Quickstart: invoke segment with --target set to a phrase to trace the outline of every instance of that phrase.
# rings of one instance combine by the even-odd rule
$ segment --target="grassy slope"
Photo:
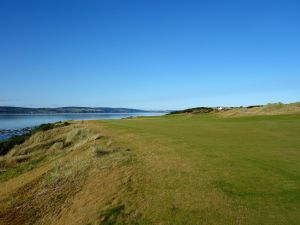
[[[120,220],[129,224],[136,218],[130,215],[135,212],[129,206],[127,195],[135,191],[134,185],[135,181],[134,173],[135,169],[133,153],[127,149],[115,145],[109,138],[102,135],[101,126],[96,126],[82,122],[75,122],[65,127],[59,127],[46,131],[36,133],[20,146],[16,146],[6,155],[0,158],[0,224],[11,225],[20,224],[24,225],[31,224],[51,224],[55,225],[72,224],[112,224]]]
[[[221,115],[227,117],[246,116],[267,115],[280,115],[295,114],[299,114],[300,112],[300,102],[295,102],[297,103],[292,103],[288,104],[278,103],[268,104],[263,106],[247,108],[239,108],[233,109],[223,112],[221,112]]]
[[[68,126],[37,133],[22,145],[16,147],[0,160],[3,170],[0,174],[0,198],[0,224],[152,224],[300,224],[300,115],[259,116],[228,118],[213,114],[199,115],[180,115],[124,120],[75,122]]]
[[[136,207],[143,210],[143,223],[170,224],[300,224],[300,125],[300,114],[297,115],[263,116],[235,118],[222,118],[211,115],[199,115],[195,116],[187,115],[166,116],[162,118],[125,120],[105,122],[108,129],[118,136],[119,141],[124,144],[136,149],[144,179],[139,188],[140,192],[137,196]],[[123,139],[121,134],[126,135]]]

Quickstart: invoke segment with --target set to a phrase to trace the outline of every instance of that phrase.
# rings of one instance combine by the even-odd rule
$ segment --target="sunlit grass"
[[[105,122],[109,129],[120,136],[131,133],[130,139],[117,137],[124,143],[138,149],[138,157],[146,172],[145,181],[140,185],[144,196],[144,203],[136,202],[141,207],[146,207],[144,214],[144,223],[157,223],[161,220],[163,224],[300,224],[300,137],[300,115],[259,116],[236,118],[223,118],[212,115],[178,115],[160,117],[159,120],[140,119]]]

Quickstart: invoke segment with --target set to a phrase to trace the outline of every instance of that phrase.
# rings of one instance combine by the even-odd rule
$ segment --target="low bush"
[[[209,113],[215,111],[215,109],[208,107],[198,107],[196,108],[192,108],[183,110],[175,111],[170,112],[168,115],[178,114],[185,113],[200,113],[198,114],[205,113]]]
[[[248,106],[245,108],[249,109],[253,108],[262,107],[264,105],[250,105],[252,106]]]
[[[42,124],[35,129],[34,130],[33,132],[44,131],[46,131],[54,128],[56,124],[52,123],[48,123],[46,124]]]
[[[11,149],[16,145],[19,145],[25,142],[31,135],[31,133],[28,133],[26,134],[12,137],[7,140],[0,142],[0,155],[4,155]]]

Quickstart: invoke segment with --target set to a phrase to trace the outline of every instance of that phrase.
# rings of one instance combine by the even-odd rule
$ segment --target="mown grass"
[[[165,116],[154,119],[137,119],[102,122],[114,133],[118,136],[119,141],[135,149],[144,171],[144,181],[140,188],[140,199],[137,195],[136,205],[143,209],[142,224],[269,224],[300,224],[300,114],[296,115],[257,116],[234,118],[223,118],[212,115],[179,115]],[[132,134],[129,139],[125,137],[121,138],[127,134]]]

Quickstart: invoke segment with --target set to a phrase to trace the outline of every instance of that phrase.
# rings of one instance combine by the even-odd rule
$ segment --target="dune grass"
[[[42,124],[38,126],[29,132],[21,135],[14,136],[8,139],[9,140],[0,141],[0,156],[3,155],[7,154],[14,146],[19,145],[23,143],[27,140],[34,134],[38,132],[42,132],[56,128],[66,126],[70,125],[69,124],[68,122],[64,122],[58,121],[60,122],[52,123]]]
[[[130,215],[133,211],[126,199],[135,189],[133,176],[136,170],[134,168],[135,163],[134,156],[129,149],[116,145],[107,137],[101,136],[101,126],[92,126],[84,122],[75,122],[67,126],[56,126],[51,128],[47,125],[44,130],[35,133],[23,143],[14,147],[5,155],[0,158],[0,204],[0,224],[56,224],[111,224],[120,223],[134,224]]]
[[[135,197],[136,208],[142,210],[141,224],[300,224],[300,114],[296,115],[258,116],[232,118],[224,118],[213,115],[176,115],[153,118],[145,118],[102,122],[115,138],[119,142],[136,150],[142,176],[138,193]]]

